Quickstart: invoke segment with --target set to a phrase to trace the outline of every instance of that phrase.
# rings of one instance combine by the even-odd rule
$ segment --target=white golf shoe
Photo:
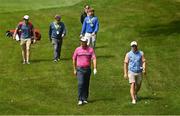
[[[88,101],[84,100],[86,101],[83,101],[84,104],[88,104]]]
[[[84,103],[82,101],[78,101],[78,105],[82,105]]]
[[[134,100],[136,99],[132,100],[132,104],[136,104],[136,100]]]
[[[28,61],[25,63],[30,64],[30,62]]]
[[[59,61],[55,59],[54,62],[57,63]]]
[[[26,61],[23,61],[23,64],[26,64]]]

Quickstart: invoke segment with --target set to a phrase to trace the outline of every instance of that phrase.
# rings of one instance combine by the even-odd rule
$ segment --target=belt
[[[94,32],[87,32],[85,33],[91,34]]]
[[[84,66],[77,66],[77,68],[88,69],[90,69],[90,66],[82,67]]]
[[[135,70],[137,71],[128,70],[131,72],[136,73],[142,73],[142,70],[137,70],[139,71]]]

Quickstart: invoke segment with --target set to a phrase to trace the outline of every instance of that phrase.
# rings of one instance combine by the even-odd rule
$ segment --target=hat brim
[[[86,42],[88,41],[80,40],[82,42]]]
[[[136,47],[138,46],[134,44],[132,45],[131,46],[131,47],[136,46]]]

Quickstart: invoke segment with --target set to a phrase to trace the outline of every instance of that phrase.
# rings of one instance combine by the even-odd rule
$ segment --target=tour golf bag
[[[35,34],[35,38],[34,38],[31,40],[36,39],[36,41],[40,41],[41,39],[41,34],[39,30],[40,29],[34,29]],[[10,38],[14,38],[13,37],[15,30],[16,29],[14,29],[6,31],[6,37]],[[20,41],[20,40],[21,36],[20,38],[21,34],[21,30],[19,30],[16,35],[15,37],[16,41]],[[21,26],[22,24],[20,21],[19,25]],[[29,27],[30,26],[33,24],[29,23]],[[31,35],[33,35],[33,32],[31,32]]]

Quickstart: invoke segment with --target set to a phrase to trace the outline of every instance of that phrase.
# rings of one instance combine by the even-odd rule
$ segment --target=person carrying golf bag
[[[87,104],[88,102],[89,91],[89,87],[91,71],[91,59],[93,62],[94,69],[93,71],[95,76],[97,72],[96,67],[96,56],[93,48],[89,47],[87,44],[87,39],[84,37],[83,36],[80,40],[81,42],[81,46],[75,49],[73,56],[73,61],[74,75],[76,75],[78,80],[78,105]]]
[[[63,22],[61,22],[61,16],[57,15],[55,17],[55,21],[50,24],[49,31],[49,35],[50,43],[51,41],[54,48],[54,62],[56,62],[60,60],[61,53],[61,49],[63,41],[63,37],[64,38],[66,34],[66,30],[65,26]]]
[[[29,60],[30,54],[30,50],[31,42],[33,41],[34,44],[36,41],[35,37],[36,39],[34,28],[32,23],[30,22],[29,21],[29,17],[30,16],[26,15],[23,17],[23,21],[19,23],[13,35],[13,39],[16,39],[17,37],[17,35],[20,31],[20,44],[22,48],[22,54],[23,60],[23,64],[30,64]]]
[[[124,78],[127,79],[129,78],[130,88],[130,93],[132,100],[132,104],[136,104],[137,98],[137,94],[140,89],[142,80],[142,73],[146,74],[146,67],[144,53],[142,51],[138,50],[138,45],[136,41],[132,41],[130,45],[131,45],[131,51],[126,54],[124,62]]]
[[[34,29],[35,37],[36,38],[32,38],[37,40],[35,41],[40,41],[41,39],[41,34],[39,29]],[[11,30],[6,31],[6,37],[11,38],[13,38],[14,33],[16,30],[15,29],[11,29]],[[15,37],[16,42],[17,41],[20,41],[21,31],[20,29],[18,32],[17,30],[17,33]],[[33,42],[34,41],[30,42],[33,43]],[[33,36],[33,33],[32,34]]]
[[[90,8],[89,10],[88,8],[87,16],[84,20],[81,32],[80,37],[85,36],[88,40],[87,45],[93,48],[95,48],[96,39],[99,28],[99,23],[98,19],[94,14],[94,9]]]

